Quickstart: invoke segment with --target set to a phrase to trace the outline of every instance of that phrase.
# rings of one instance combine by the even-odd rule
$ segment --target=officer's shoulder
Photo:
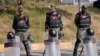
[[[45,14],[48,15],[52,13],[48,12]]]
[[[87,11],[87,15],[90,15],[89,11],[88,13]]]
[[[61,17],[61,13],[59,12],[57,12],[57,14],[60,18]]]
[[[78,12],[77,14],[76,12],[76,15],[80,15],[81,13],[82,12]]]
[[[14,18],[17,18],[18,16],[19,15],[14,15]]]

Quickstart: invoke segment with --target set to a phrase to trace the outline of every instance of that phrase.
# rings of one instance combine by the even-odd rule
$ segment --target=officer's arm
[[[28,30],[30,26],[29,21],[29,17],[27,15],[27,23],[26,21],[28,28]]]
[[[59,13],[58,17],[60,21],[60,29],[62,32],[63,28],[63,24],[61,18],[61,14]]]
[[[78,23],[77,23],[79,16],[79,14],[77,14],[76,13],[74,22],[77,27],[78,25]]]
[[[91,15],[89,13],[89,21],[90,19],[89,25],[91,25]]]
[[[12,29],[13,28],[14,30],[17,22],[16,21],[16,16],[14,16],[13,21]]]
[[[48,13],[46,13],[46,17],[45,26],[45,32],[48,28],[49,17]]]

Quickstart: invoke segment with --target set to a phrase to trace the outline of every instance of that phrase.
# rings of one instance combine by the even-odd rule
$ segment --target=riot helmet
[[[53,37],[56,37],[57,36],[57,32],[56,31],[51,29],[50,31],[49,29],[49,35]]]
[[[7,39],[14,39],[15,38],[15,34],[12,32],[8,32],[7,37]]]
[[[86,31],[87,34],[90,35],[94,35],[95,34],[93,29],[88,28]]]

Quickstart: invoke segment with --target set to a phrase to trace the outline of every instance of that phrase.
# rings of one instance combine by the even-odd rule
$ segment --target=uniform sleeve
[[[50,14],[46,13],[46,17],[45,24],[45,30],[49,28],[48,26],[49,20],[49,15]]]
[[[90,26],[91,24],[91,15],[89,13],[89,21],[90,19],[89,24]]]
[[[63,24],[61,18],[61,14],[59,12],[58,17],[60,21],[60,30],[63,30]]]
[[[16,21],[16,16],[14,16],[13,21],[12,27],[14,30],[17,22]]]
[[[26,23],[28,27],[28,30],[30,28],[29,17],[30,16],[26,15],[25,14],[26,20],[27,18]]]
[[[26,22],[29,30],[30,27],[29,18],[29,16],[27,16],[27,17],[27,21]]]
[[[75,18],[74,22],[77,27],[78,27],[78,22],[79,14],[78,12],[75,16]]]

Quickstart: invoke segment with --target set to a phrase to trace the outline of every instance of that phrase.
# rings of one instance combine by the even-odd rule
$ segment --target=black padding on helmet
[[[88,8],[84,5],[83,4],[81,8],[83,9],[87,9]]]
[[[88,28],[86,31],[88,35],[94,35],[95,34],[93,29]]]
[[[15,34],[12,32],[8,32],[7,37],[7,39],[14,39],[15,38]]]
[[[53,37],[56,37],[57,36],[57,32],[56,31],[51,29],[50,31],[49,29],[49,35]]]

